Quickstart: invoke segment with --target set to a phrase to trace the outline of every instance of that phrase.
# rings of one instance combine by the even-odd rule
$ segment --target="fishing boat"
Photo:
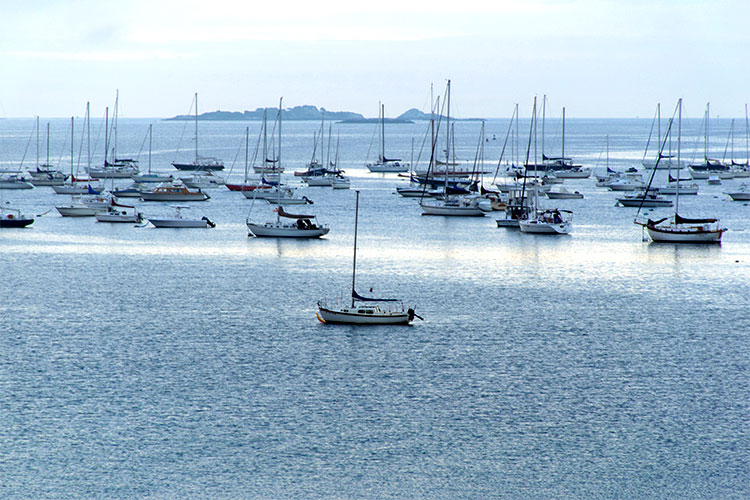
[[[211,197],[199,189],[191,191],[183,183],[174,183],[161,185],[150,191],[143,191],[141,195],[142,201],[203,201],[207,200]]]
[[[4,207],[0,207],[0,228],[20,228],[25,227],[33,223],[34,219],[33,217],[24,215],[19,209]]]
[[[215,227],[215,223],[214,223],[206,217],[196,218],[185,217],[181,210],[192,208],[188,206],[173,205],[175,212],[172,217],[158,218],[148,218],[149,223],[158,228],[200,228]]]
[[[356,292],[356,276],[359,191],[356,189],[354,244],[351,296],[351,301],[341,301],[337,303],[330,302],[324,299],[317,302],[318,310],[317,317],[321,323],[375,325],[385,325],[392,324],[408,325],[416,318],[423,319],[415,313],[413,308],[405,309],[402,301],[398,299],[384,299],[365,297]]]
[[[379,112],[379,120],[380,124],[379,131],[379,150],[378,159],[373,163],[366,163],[366,167],[370,172],[377,173],[398,173],[407,172],[410,167],[408,164],[402,164],[400,159],[396,158],[390,159],[385,156],[385,127],[384,106],[381,102]]]
[[[183,162],[173,161],[172,164],[176,169],[184,171],[209,171],[224,170],[224,163],[215,158],[209,157],[203,157],[199,155],[198,138],[199,140],[198,129],[198,95],[196,92],[194,96],[195,112],[194,118],[195,126],[195,133],[194,137],[195,147],[195,155],[193,161],[189,162]]]
[[[634,223],[643,227],[653,242],[676,243],[719,243],[726,228],[721,228],[717,218],[687,218],[679,215],[679,188],[675,196],[675,208],[674,215],[656,220],[648,219],[644,221],[639,219],[640,208],[634,219]],[[677,152],[677,176],[679,180],[681,128],[682,97],[677,103],[678,125]],[[662,155],[667,138],[665,138],[660,150],[656,165],[651,177],[649,185],[653,182],[654,174],[658,166],[658,162]],[[673,114],[667,129],[667,135],[671,135],[671,130],[674,119]]]

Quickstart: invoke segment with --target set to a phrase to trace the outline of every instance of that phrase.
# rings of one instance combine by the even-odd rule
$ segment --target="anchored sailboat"
[[[383,299],[364,297],[356,292],[356,269],[359,193],[356,189],[354,245],[351,296],[351,301],[335,305],[330,304],[324,300],[318,301],[318,310],[317,317],[323,323],[354,324],[380,325],[389,324],[399,324],[406,325],[412,322],[415,317],[421,319],[412,308],[405,310],[402,301],[398,299]]]
[[[655,220],[648,219],[644,221],[637,219],[640,212],[640,206],[633,223],[643,227],[653,242],[690,243],[719,243],[726,228],[720,228],[718,218],[686,218],[679,215],[679,182],[677,188],[675,198],[675,209],[674,216]],[[670,121],[657,158],[647,189],[651,184],[668,139],[670,135],[674,119],[674,114]],[[682,99],[680,98],[677,105],[678,121],[677,156],[677,171],[679,180]]]

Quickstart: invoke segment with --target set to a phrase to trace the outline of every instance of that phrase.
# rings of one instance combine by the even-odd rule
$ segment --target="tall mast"
[[[708,153],[709,145],[709,127],[710,107],[710,103],[707,103],[706,112],[705,126],[704,145],[704,154],[707,164],[709,157]]]
[[[49,132],[50,124],[48,121],[46,129],[46,163],[49,167]]]
[[[74,176],[73,178],[74,162],[74,146],[73,142],[74,140],[74,117],[71,117],[71,172],[71,181],[73,186],[76,186],[73,182]],[[75,189],[72,191],[75,192]]]
[[[514,140],[515,146],[515,152],[514,159],[516,164],[518,164],[518,160],[519,150],[518,146],[519,136],[518,131],[519,133],[519,117],[518,113],[519,111],[518,107],[518,103],[516,103],[515,108],[515,136]]]
[[[195,163],[198,164],[198,96],[197,91],[194,96],[195,100]]]
[[[565,148],[564,150],[565,142],[565,107],[563,107],[562,110],[562,141],[561,139],[562,145],[562,160],[560,160],[564,163],[565,162],[564,157],[565,159]]]
[[[106,107],[105,110],[105,145],[104,162],[104,166],[106,167],[108,162],[107,160],[108,156],[109,140],[109,135],[108,112],[108,107]]]
[[[661,118],[660,117],[660,103],[657,103],[657,143],[660,147],[661,146],[660,125]]]
[[[679,214],[678,213],[679,207],[679,197],[680,175],[680,162],[681,140],[681,121],[682,101],[682,97],[678,101],[678,105],[679,109],[678,114],[678,128],[677,151],[677,180],[676,185],[675,208],[675,215]],[[677,221],[675,216],[675,218],[675,224]]]
[[[446,185],[447,183],[447,175],[448,165],[450,162],[450,78],[447,83],[447,97],[446,128],[446,164],[445,169]]]
[[[544,163],[544,124],[547,120],[547,94],[542,95],[542,163]],[[534,163],[536,163],[536,125],[534,125]]]
[[[89,171],[91,167],[91,159],[90,136],[90,102],[87,102],[86,109],[86,115],[87,137],[87,165]]]
[[[748,118],[748,106],[746,102],[745,106],[745,110],[746,132],[746,158],[745,162],[746,166],[750,166],[750,130]]]
[[[267,108],[264,107],[263,116],[263,160],[262,164],[265,168],[268,162],[267,149]]]
[[[39,116],[37,116],[36,119],[36,161],[37,169],[39,166],[39,140],[40,142],[39,135],[40,131],[39,130]]]
[[[116,163],[117,161],[117,153],[116,155],[117,147],[118,132],[117,127],[117,120],[119,112],[119,90],[117,90],[116,93],[115,109],[113,119],[113,127],[114,135],[113,140],[112,157],[112,161]]]
[[[352,282],[352,290],[351,307],[354,307],[356,268],[357,242],[358,222],[358,210],[359,194],[359,190],[355,190],[356,195],[355,202],[355,218],[354,241],[353,261]]]
[[[152,144],[152,124],[150,124],[149,127],[149,142],[148,163],[148,173],[151,174],[151,164]]]
[[[247,185],[248,167],[249,145],[249,127],[246,127],[246,134],[245,161],[245,166],[244,181]],[[256,153],[253,154],[257,154],[257,150],[256,148]]]
[[[384,104],[381,103],[381,154],[382,162],[385,163],[385,149],[384,128],[385,121],[384,108]]]
[[[280,173],[281,163],[281,136],[282,114],[282,103],[283,97],[281,97],[279,104],[279,113],[278,118],[279,122],[278,133],[278,153],[277,160],[279,171]]]

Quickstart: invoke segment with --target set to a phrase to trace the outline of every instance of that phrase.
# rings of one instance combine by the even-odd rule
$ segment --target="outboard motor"
[[[215,228],[216,224],[211,221],[211,220],[204,216],[201,219],[206,221],[207,225],[212,228]]]

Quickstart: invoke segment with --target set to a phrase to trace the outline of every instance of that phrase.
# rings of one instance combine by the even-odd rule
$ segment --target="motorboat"
[[[636,194],[626,195],[624,197],[618,198],[617,203],[624,207],[668,207],[673,205],[673,201],[662,196],[653,190],[649,190],[647,191],[642,191]]]
[[[337,175],[332,181],[331,187],[334,189],[350,189],[351,185],[351,181],[348,177]]]
[[[140,194],[143,201],[203,201],[207,200],[211,197],[199,189],[192,191],[183,184],[173,183],[166,185],[161,185],[150,191],[144,191]]]
[[[550,199],[581,199],[585,196],[577,191],[569,191],[563,187],[559,188],[561,189],[548,191],[544,194]]]
[[[442,200],[424,200],[419,203],[421,207],[424,215],[457,216],[484,216],[485,212],[480,206],[480,199],[476,196],[460,196],[458,197],[446,197]]]
[[[154,227],[161,228],[200,228],[215,227],[215,223],[204,216],[198,219],[186,217],[183,215],[182,210],[191,208],[187,206],[174,205],[172,206],[175,210],[175,214],[171,217],[165,218],[148,218],[148,220]]]
[[[0,228],[20,228],[25,227],[33,223],[35,218],[22,214],[20,210],[6,207],[0,207]]]
[[[733,201],[750,201],[750,186],[746,183],[742,183],[740,186],[738,191],[731,192],[727,193]]]
[[[98,212],[95,215],[97,222],[118,223],[141,223],[143,220],[142,214],[134,206],[122,205],[114,201],[113,201],[106,211]]]
[[[553,209],[547,209],[543,210],[539,210],[532,216],[519,220],[519,228],[522,233],[547,234],[569,234],[572,229],[572,212],[567,210]]]
[[[17,174],[13,174],[0,178],[0,189],[33,189],[33,184],[26,180],[26,178]]]
[[[567,169],[559,170],[553,170],[554,177],[556,177],[559,179],[578,179],[589,178],[591,174],[591,169],[576,166]]]
[[[326,225],[322,225],[318,223],[315,215],[308,215],[294,214],[284,211],[283,207],[279,206],[275,211],[277,216],[275,221],[260,223],[251,222],[249,218],[245,221],[249,232],[248,236],[261,237],[296,238],[319,238],[327,234],[331,229]]]
[[[197,172],[188,177],[181,177],[180,179],[188,188],[199,189],[205,189],[221,187],[227,183],[224,178],[215,175],[210,172]]]

